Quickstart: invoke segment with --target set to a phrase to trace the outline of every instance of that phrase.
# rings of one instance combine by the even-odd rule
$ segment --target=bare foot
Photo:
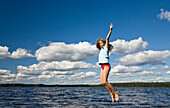
[[[115,94],[115,97],[116,103],[119,99],[119,93],[117,91]]]
[[[112,102],[113,104],[114,102],[114,93],[111,94]]]

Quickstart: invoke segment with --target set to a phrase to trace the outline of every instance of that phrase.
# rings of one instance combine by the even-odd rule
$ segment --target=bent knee
[[[106,82],[102,82],[100,83],[104,86],[107,85],[107,81]]]

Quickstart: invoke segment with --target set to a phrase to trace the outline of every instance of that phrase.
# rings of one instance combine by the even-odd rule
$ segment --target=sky
[[[27,0],[0,0],[0,77],[0,83],[52,84],[100,84],[100,67],[98,64],[98,56],[99,52],[95,45],[98,39],[105,39],[109,31],[109,26],[112,22],[114,26],[110,39],[110,43],[115,47],[110,54],[110,59],[111,69],[108,81],[112,83],[125,82],[170,82],[170,12],[170,0],[109,0],[105,1],[101,0]]]

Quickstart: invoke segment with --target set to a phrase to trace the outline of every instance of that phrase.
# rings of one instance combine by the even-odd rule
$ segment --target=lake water
[[[112,103],[110,95],[104,87],[0,87],[0,107],[14,107],[21,108],[19,107],[26,108],[33,108],[37,107],[39,108],[44,107],[67,108],[101,108],[106,107],[125,108],[129,107],[133,108],[139,107],[137,108],[144,107],[170,107],[170,88],[154,88],[132,87],[115,87],[115,88],[120,94],[120,98],[119,102]]]

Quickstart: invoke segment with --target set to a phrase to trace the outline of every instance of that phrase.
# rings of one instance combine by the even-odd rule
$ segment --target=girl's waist
[[[108,63],[99,63],[99,65],[108,65],[106,64],[111,65]]]

